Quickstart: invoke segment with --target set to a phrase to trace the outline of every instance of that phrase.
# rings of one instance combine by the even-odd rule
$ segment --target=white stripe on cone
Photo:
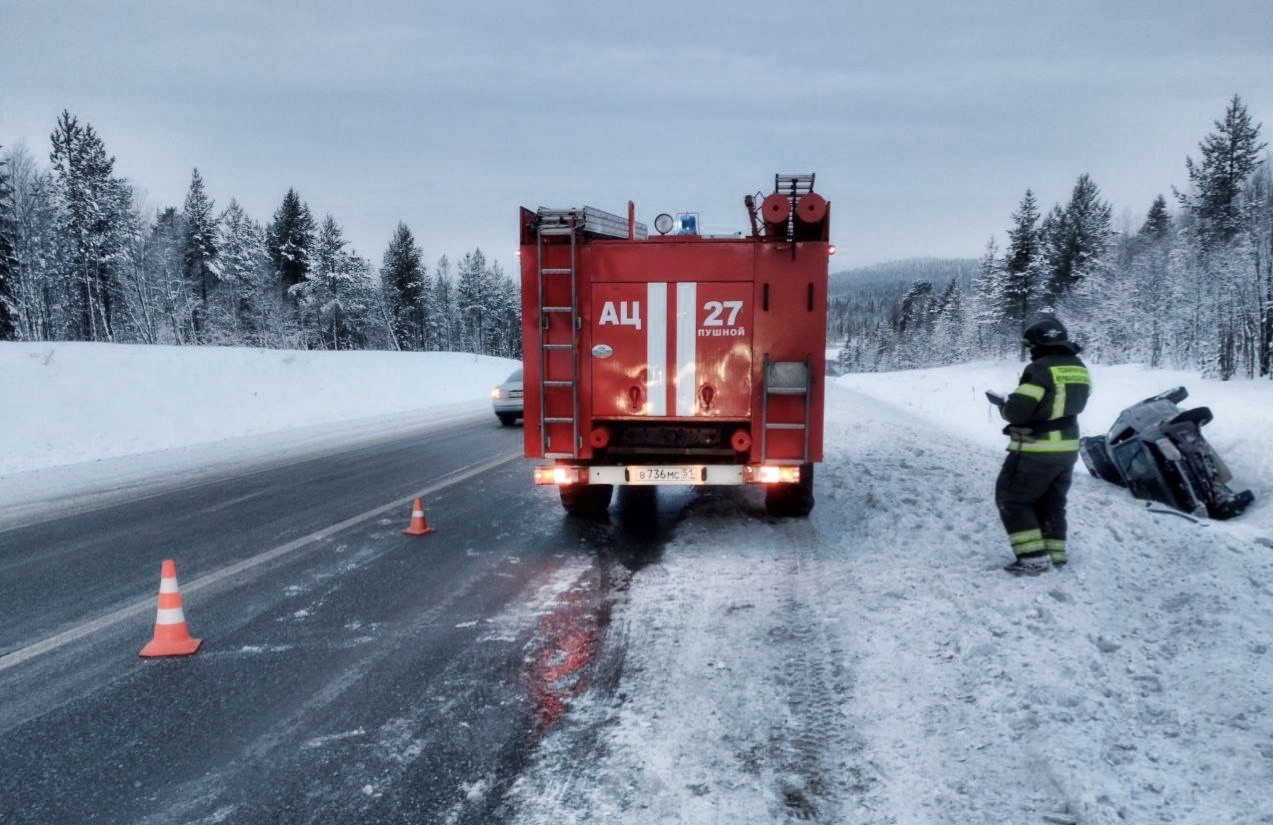
[[[183,624],[185,621],[182,607],[175,608],[159,608],[157,611],[156,624],[167,625]]]

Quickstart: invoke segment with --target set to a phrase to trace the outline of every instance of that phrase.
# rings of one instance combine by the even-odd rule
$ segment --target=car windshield
[[[520,382],[522,379],[522,369],[519,368],[509,375],[505,383],[513,382],[516,381]]]

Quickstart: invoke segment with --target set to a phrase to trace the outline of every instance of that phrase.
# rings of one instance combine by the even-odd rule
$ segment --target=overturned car
[[[1212,420],[1213,415],[1207,406],[1182,411],[1177,405],[1189,395],[1184,387],[1176,387],[1124,409],[1106,435],[1081,438],[1080,455],[1091,474],[1106,481],[1127,487],[1136,498],[1157,501],[1192,515],[1226,519],[1239,515],[1255,498],[1249,490],[1235,492],[1226,485],[1233,479],[1227,467],[1201,433],[1201,427]]]

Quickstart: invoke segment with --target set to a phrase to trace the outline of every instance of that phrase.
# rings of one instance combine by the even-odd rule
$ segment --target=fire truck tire
[[[613,485],[595,485],[570,485],[559,487],[562,506],[571,515],[587,516],[603,514],[609,507],[613,491]]]
[[[800,481],[794,484],[775,484],[766,488],[766,512],[773,517],[807,517],[814,507],[813,484],[813,464],[803,464],[801,468]]]

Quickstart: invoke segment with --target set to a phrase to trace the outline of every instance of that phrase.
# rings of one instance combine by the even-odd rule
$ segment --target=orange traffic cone
[[[408,528],[402,530],[403,534],[416,536],[423,535],[435,532],[435,530],[427,525],[421,498],[415,498],[413,504],[412,516]]]
[[[176,575],[174,562],[170,559],[162,561],[161,578],[156,621],[153,640],[141,650],[139,655],[143,657],[154,657],[188,655],[194,653],[201,644],[201,640],[191,638],[187,630]]]

